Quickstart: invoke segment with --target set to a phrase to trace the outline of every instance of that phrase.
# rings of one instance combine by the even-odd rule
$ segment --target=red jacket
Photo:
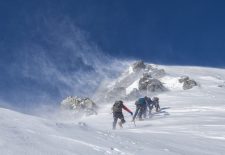
[[[122,108],[128,112],[130,113],[133,112],[129,109],[128,109],[124,104]]]

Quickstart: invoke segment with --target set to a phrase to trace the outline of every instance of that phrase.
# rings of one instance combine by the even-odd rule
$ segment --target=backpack
[[[112,108],[113,112],[122,112],[123,102],[120,101],[116,101],[113,106]]]

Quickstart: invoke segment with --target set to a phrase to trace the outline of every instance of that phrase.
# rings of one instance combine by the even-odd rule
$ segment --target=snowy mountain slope
[[[81,123],[80,125],[74,122],[66,123],[43,119],[15,112],[5,109],[0,109],[1,113],[1,123],[0,134],[1,132],[0,146],[1,154],[19,154],[23,155],[28,154],[53,154],[57,155],[66,154],[86,154],[90,153],[93,154],[112,154],[109,152],[113,152],[110,148],[111,144],[116,145],[117,141],[108,140],[114,135],[107,132],[95,130],[91,128],[84,126]],[[121,151],[117,150],[116,153]],[[107,137],[107,139],[104,138]]]
[[[6,109],[0,108],[0,154],[9,155],[17,154],[22,155],[31,154],[35,155],[39,154],[48,155],[64,155],[77,154],[81,155],[92,154],[133,154],[142,155],[155,154],[159,155],[178,154],[193,154],[200,155],[225,154],[225,89],[224,85],[225,77],[225,70],[221,69],[196,67],[166,66],[158,66],[164,69],[167,74],[160,79],[169,90],[158,94],[160,100],[160,104],[162,109],[160,113],[154,113],[153,117],[142,121],[136,121],[136,128],[131,121],[131,117],[128,113],[124,112],[125,118],[127,122],[123,129],[111,130],[112,124],[112,117],[111,110],[112,102],[106,103],[104,107],[99,110],[99,114],[89,117],[85,117],[78,119],[63,119],[63,117],[54,119],[42,118],[24,114]],[[198,82],[199,86],[186,90],[181,89],[181,85],[178,81],[178,77],[185,75],[189,76]],[[134,101],[128,101],[124,103],[133,111],[135,110]],[[133,80],[129,87],[136,87]]]

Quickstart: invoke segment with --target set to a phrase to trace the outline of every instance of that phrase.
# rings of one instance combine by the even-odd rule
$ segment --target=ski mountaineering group
[[[126,122],[123,115],[122,110],[123,109],[130,113],[133,117],[132,120],[132,121],[136,121],[135,120],[138,115],[138,119],[141,120],[142,120],[147,117],[147,110],[148,112],[148,116],[151,117],[151,112],[154,107],[155,107],[157,113],[160,109],[159,103],[159,99],[158,97],[154,97],[151,99],[150,97],[144,96],[146,97],[140,98],[135,102],[136,108],[136,110],[133,116],[133,113],[133,112],[125,106],[121,100],[115,102],[112,108],[113,114],[113,120],[114,118],[113,125],[113,129],[116,129],[116,125],[119,118],[120,120],[121,121],[117,124],[122,128],[122,124],[124,124]]]

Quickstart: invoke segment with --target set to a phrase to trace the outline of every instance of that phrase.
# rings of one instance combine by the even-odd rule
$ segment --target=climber
[[[121,101],[116,101],[114,104],[112,108],[114,121],[113,122],[113,129],[116,129],[117,120],[119,119],[122,120],[118,123],[121,128],[123,127],[122,124],[124,124],[126,122],[123,115],[122,110],[123,109],[130,113],[132,115],[133,115],[132,111],[127,108],[123,103],[123,101],[119,100]]]
[[[133,117],[133,122],[138,114],[139,120],[142,120],[142,115],[145,114],[147,107],[147,96],[143,97],[145,98],[140,98],[135,102],[136,108],[136,109],[135,113]]]
[[[152,103],[152,108],[150,109],[152,109],[154,105],[155,108],[157,113],[158,111],[159,113],[160,107],[159,102],[159,98],[157,97],[153,97],[152,101],[153,105]]]

